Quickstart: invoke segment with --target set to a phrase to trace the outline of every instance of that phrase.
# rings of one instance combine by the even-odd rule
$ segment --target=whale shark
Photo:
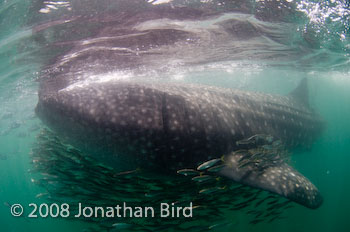
[[[323,129],[323,120],[308,106],[307,80],[303,79],[295,90],[286,96],[275,95],[222,88],[210,86],[188,84],[113,80],[100,83],[92,82],[78,83],[62,86],[51,80],[42,81],[36,111],[40,118],[51,128],[72,144],[118,170],[128,170],[136,168],[145,168],[162,172],[175,172],[183,168],[194,167],[212,159],[219,159],[223,156],[223,166],[217,174],[240,183],[273,192],[310,208],[318,208],[322,203],[322,197],[316,187],[305,177],[285,162],[276,162],[275,159],[267,160],[263,169],[253,165],[241,165],[242,154],[235,153],[239,148],[239,142],[251,137],[257,138],[266,135],[276,138],[288,150],[310,146]]]
[[[60,20],[55,18],[32,28],[36,42],[43,45],[42,53],[47,55],[39,80],[39,100],[35,111],[40,119],[63,140],[89,155],[121,172],[141,168],[160,173],[206,172],[213,169],[217,175],[245,185],[275,193],[309,208],[318,208],[324,200],[314,184],[291,166],[289,160],[289,153],[297,149],[309,148],[321,133],[324,127],[323,119],[308,104],[308,84],[306,79],[301,80],[299,85],[289,94],[285,96],[189,83],[168,81],[164,76],[180,68],[224,61],[245,60],[272,61],[278,59],[292,59],[300,57],[300,43],[297,49],[289,46],[292,42],[286,43],[286,38],[293,38],[287,18],[291,3],[284,3],[282,12],[278,4],[258,2],[252,6],[229,1],[220,1],[216,4],[198,2],[193,5],[183,1],[119,1],[115,8],[109,9],[110,2],[98,3],[92,14],[88,14],[90,5],[77,0]],[[45,1],[38,1],[37,9],[47,13],[53,7],[45,7]],[[140,77],[122,78],[124,72]],[[279,15],[271,14],[270,10],[278,11]],[[141,78],[155,74],[156,78]],[[109,10],[104,10],[105,3]],[[100,14],[96,9],[102,8]]]

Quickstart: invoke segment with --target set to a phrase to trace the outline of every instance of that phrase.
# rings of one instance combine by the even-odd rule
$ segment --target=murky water
[[[0,211],[2,231],[88,231],[93,230],[108,231],[131,230],[152,231],[204,231],[208,230],[221,231],[346,231],[349,227],[348,216],[350,187],[349,183],[350,114],[349,43],[349,3],[345,1],[194,1],[148,1],[144,0],[122,1],[84,1],[80,0],[62,1],[18,1],[2,0],[0,4]],[[139,171],[119,175],[104,164],[89,159],[46,129],[44,123],[35,115],[40,79],[61,76],[75,78],[77,87],[95,83],[104,83],[114,79],[183,84],[198,84],[285,95],[295,88],[302,78],[307,77],[309,84],[309,104],[326,122],[326,128],[309,150],[293,151],[290,163],[317,186],[324,199],[322,206],[314,210],[309,209],[295,203],[285,204],[275,220],[270,215],[255,224],[256,214],[269,214],[269,206],[277,207],[275,200],[282,204],[286,199],[221,179],[213,184],[209,183],[199,184],[184,176],[161,176]],[[106,219],[83,220],[74,218],[28,218],[33,207],[28,207],[29,203],[68,203],[76,206],[78,202],[99,206],[124,202],[143,206],[158,205],[162,201],[182,203],[184,207],[190,202],[202,206],[194,209],[194,217],[188,218],[164,219],[160,218]],[[16,203],[24,205],[24,216],[17,217],[11,216],[10,207]],[[263,198],[268,198],[261,206],[256,204]]]

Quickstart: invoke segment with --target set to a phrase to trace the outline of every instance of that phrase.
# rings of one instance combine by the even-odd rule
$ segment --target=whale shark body
[[[185,66],[239,59],[246,56],[261,59],[275,58],[269,49],[266,53],[262,50],[280,42],[287,33],[282,24],[267,23],[258,19],[269,21],[263,10],[256,12],[255,18],[247,12],[238,13],[235,6],[221,10],[214,5],[203,5],[199,8],[183,5],[158,5],[149,7],[146,2],[147,9],[120,5],[120,12],[71,18],[56,21],[34,28],[38,41],[52,40],[47,48],[64,47],[64,54],[55,55],[40,79],[39,100],[36,110],[37,115],[64,140],[97,159],[120,171],[142,168],[160,173],[174,173],[203,164],[219,161],[221,165],[216,174],[240,183],[272,192],[310,208],[318,208],[322,203],[322,198],[317,188],[305,177],[289,165],[283,154],[296,148],[309,147],[322,131],[324,121],[309,107],[307,81],[303,79],[297,88],[287,96],[251,92],[194,84],[142,79],[121,80],[116,73],[114,78],[101,78],[117,71],[133,70],[137,73],[154,70],[161,73],[174,63]],[[292,57],[296,54],[282,43],[277,50],[285,52],[286,57]],[[56,32],[57,38],[48,37],[49,31]],[[67,24],[67,30],[60,29]]]
[[[302,146],[308,146],[315,139],[322,129],[322,120],[307,105],[303,98],[307,93],[306,80],[303,80],[298,88],[289,96],[276,96],[268,94],[246,92],[215,87],[198,85],[123,81],[113,81],[80,85],[70,85],[64,88],[55,88],[55,82],[49,81],[42,83],[37,110],[37,114],[52,128],[75,145],[119,170],[126,170],[139,167],[165,171],[169,172],[198,165],[208,160],[225,156],[225,166],[218,174],[242,183],[277,193],[311,208],[317,208],[322,202],[322,198],[314,185],[286,163],[271,164],[261,172],[249,167],[240,167],[237,161],[243,157],[231,152],[239,149],[237,142],[255,135],[266,134],[278,139],[289,149]]]

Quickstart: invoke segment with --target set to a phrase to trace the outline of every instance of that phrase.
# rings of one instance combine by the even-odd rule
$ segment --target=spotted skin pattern
[[[260,172],[253,166],[239,167],[239,159],[242,157],[234,152],[226,156],[226,166],[220,171],[220,175],[227,177],[233,180],[253,187],[262,189],[276,193],[287,198],[310,208],[317,208],[323,203],[323,199],[317,188],[305,177],[289,165],[285,163],[277,165],[272,165]]]
[[[78,148],[120,170],[127,170],[138,167],[154,169],[159,172],[175,172],[180,169],[194,167],[205,161],[227,155],[237,149],[236,141],[258,134],[267,134],[281,140],[286,148],[308,147],[320,133],[322,129],[322,120],[308,106],[298,99],[291,96],[281,96],[199,85],[124,81],[111,81],[100,83],[86,83],[82,85],[68,82],[61,84],[51,80],[42,80],[36,112],[45,123]],[[322,202],[317,188],[304,177],[286,164],[268,169],[261,175],[254,175],[254,170],[249,171],[248,179],[241,179],[240,175],[248,176],[245,169],[233,171],[232,162],[220,174],[242,183],[277,193],[311,208],[317,208]]]

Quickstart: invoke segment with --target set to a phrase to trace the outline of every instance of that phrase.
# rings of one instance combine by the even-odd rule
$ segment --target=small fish
[[[279,198],[275,195],[270,195],[264,198],[266,200],[270,199],[274,199]]]
[[[193,209],[197,209],[204,208],[204,207],[200,205],[196,205],[191,208]]]
[[[209,226],[209,228],[210,230],[215,229],[215,230],[221,227],[225,227],[232,224],[233,223],[227,222],[223,222],[225,223],[220,223]]]
[[[266,209],[268,211],[272,211],[278,209],[278,206],[274,204],[273,204]]]
[[[285,210],[285,206],[287,206],[292,202],[290,201],[287,201],[283,202],[276,204],[276,208],[281,209],[279,208],[284,208]]]
[[[209,168],[213,166],[218,163],[221,159],[213,159],[211,160],[210,160],[206,162],[205,162],[197,167],[197,170],[204,170]]]
[[[273,150],[274,149],[273,145],[263,145],[262,148],[266,150]]]
[[[189,176],[198,175],[199,173],[198,171],[191,169],[180,169],[182,170],[178,170],[177,173],[185,176]]]
[[[251,221],[250,220],[250,224],[254,224],[254,225],[263,221],[262,219],[255,219]]]
[[[237,161],[240,162],[251,158],[251,153],[250,152],[246,152],[246,153],[241,155],[241,158]]]
[[[259,135],[255,135],[253,136],[252,136],[247,139],[240,140],[236,142],[236,145],[244,145],[255,144],[257,140],[257,136]]]
[[[245,161],[240,162],[238,166],[238,168],[243,168],[251,164],[252,164],[254,163],[250,160],[243,160]]]
[[[250,210],[246,213],[251,214],[257,214],[259,212],[255,210]]]
[[[255,207],[257,207],[265,201],[265,199],[263,199],[259,201],[255,204]]]
[[[114,223],[112,226],[116,229],[121,230],[128,229],[132,227],[132,224],[122,223]]]
[[[249,204],[241,204],[239,205],[234,207],[233,210],[239,210],[249,206]]]
[[[291,205],[291,201],[288,201],[282,205],[284,206],[283,209],[285,209],[293,208],[293,205]]]
[[[248,149],[249,154],[254,155],[256,155],[258,152],[258,154],[262,152],[261,148],[260,150],[259,148],[260,147],[256,148]]]
[[[249,138],[251,140],[255,140],[256,142],[261,141],[269,143],[272,143],[274,139],[273,136],[269,135],[262,134],[258,134],[256,135],[255,135]]]
[[[271,205],[277,203],[279,199],[274,199],[276,200],[273,200],[267,203],[267,205]]]
[[[204,182],[210,180],[212,180],[212,177],[208,175],[200,175],[202,176],[197,176],[192,178],[192,180],[199,182]]]
[[[159,197],[164,193],[160,192],[154,192],[152,193],[145,193],[145,197],[152,198]]]
[[[272,143],[274,138],[272,137],[274,136],[269,135],[265,137],[265,140],[270,143]]]
[[[237,141],[236,144],[237,146],[242,145],[247,145],[255,143],[255,141],[241,140]]]
[[[255,215],[255,219],[257,219],[261,216],[263,215],[264,211],[258,211],[260,212],[256,212]]]
[[[272,146],[277,147],[281,145],[282,145],[282,141],[281,140],[277,140],[273,142],[272,145]]]
[[[136,169],[134,170],[126,171],[114,174],[114,176],[126,175],[131,174],[132,174],[138,171],[138,169]]]
[[[49,195],[49,193],[40,193],[36,195],[36,198],[40,198],[44,196]]]
[[[209,172],[218,172],[224,167],[226,166],[223,164],[221,165],[214,166],[208,169]]]
[[[245,154],[249,151],[248,150],[242,149],[238,150],[237,150],[232,153],[236,154]]]
[[[269,135],[259,134],[251,136],[247,139],[240,140],[236,142],[236,145],[243,145],[256,144],[256,143],[261,141],[269,143],[272,143],[273,141],[273,137]]]
[[[209,188],[200,190],[199,193],[202,194],[209,194],[218,192],[225,189],[225,187],[212,187],[214,188]]]

